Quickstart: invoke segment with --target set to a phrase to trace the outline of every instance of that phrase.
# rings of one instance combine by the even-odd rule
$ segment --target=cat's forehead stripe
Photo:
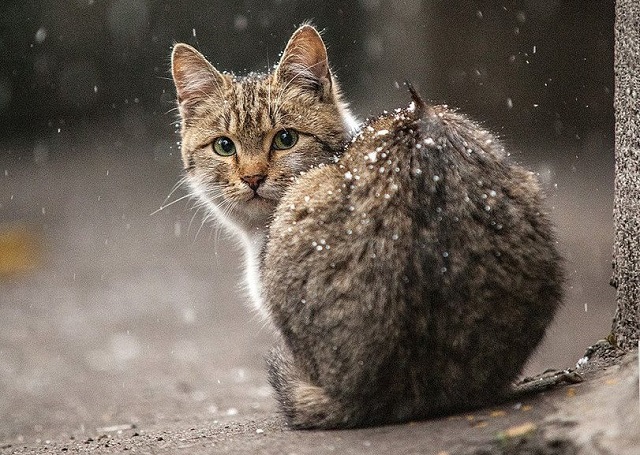
[[[241,132],[250,133],[272,128],[275,124],[264,108],[264,104],[268,104],[268,92],[261,81],[252,78],[243,80],[242,83],[238,84],[234,87],[234,95],[237,102],[237,107],[230,112],[230,116],[227,127],[230,130]]]

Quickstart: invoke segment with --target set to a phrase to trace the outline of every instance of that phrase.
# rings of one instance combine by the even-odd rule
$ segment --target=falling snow
[[[45,40],[47,36],[47,31],[44,27],[40,27],[37,31],[35,37],[35,41],[39,44],[43,43]]]

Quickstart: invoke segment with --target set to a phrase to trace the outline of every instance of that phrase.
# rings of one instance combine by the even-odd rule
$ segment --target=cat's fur
[[[284,343],[269,359],[270,379],[284,414],[294,428],[341,428],[408,421],[487,404],[502,398],[543,335],[562,299],[563,272],[551,224],[543,208],[541,191],[534,175],[510,161],[494,137],[466,118],[442,106],[427,106],[416,94],[409,108],[368,121],[337,163],[308,172],[290,187],[278,206],[266,246],[262,282],[267,307]]]
[[[330,70],[325,46],[318,32],[311,25],[302,25],[291,37],[276,68],[270,74],[252,74],[242,77],[219,72],[195,49],[185,44],[176,44],[172,54],[172,73],[177,93],[181,120],[182,156],[188,182],[193,192],[223,226],[240,240],[246,251],[246,281],[251,299],[259,310],[263,310],[256,260],[263,244],[267,225],[279,200],[293,180],[303,171],[333,161],[357,125],[343,100],[336,80]],[[271,146],[274,135],[282,129],[293,129],[299,133],[298,143],[290,150],[273,150]],[[212,141],[223,136],[232,139],[238,150],[234,156],[217,156],[212,149]],[[261,182],[256,190],[249,185],[253,179]]]
[[[415,93],[412,107],[370,121],[353,142],[344,148],[354,123],[329,68],[325,46],[316,30],[306,24],[293,34],[276,69],[270,74],[241,77],[220,73],[196,50],[182,43],[175,46],[171,61],[181,117],[182,155],[191,189],[227,229],[241,240],[247,251],[247,281],[254,304],[268,316],[282,336],[282,346],[269,359],[270,377],[282,409],[293,428],[340,428],[405,421],[485,404],[499,399],[542,337],[561,299],[563,275],[549,220],[543,210],[541,193],[533,175],[508,161],[498,141],[475,124],[443,107],[426,106]],[[273,135],[284,128],[300,132],[299,143],[287,150],[272,150]],[[238,148],[233,156],[217,156],[211,144],[221,136],[231,138]],[[270,227],[260,278],[257,264],[277,205],[276,216]]]

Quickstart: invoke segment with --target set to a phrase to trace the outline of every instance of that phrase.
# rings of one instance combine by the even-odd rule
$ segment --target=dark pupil
[[[282,145],[286,147],[289,147],[293,145],[293,137],[289,132],[285,131],[284,131],[280,133],[280,140]]]
[[[232,141],[226,138],[222,138],[219,140],[219,144],[222,150],[226,153],[231,153],[233,150],[233,146],[234,146]]]

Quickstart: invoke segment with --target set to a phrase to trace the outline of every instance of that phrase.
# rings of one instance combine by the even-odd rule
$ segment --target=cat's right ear
[[[201,102],[212,96],[217,90],[225,84],[225,80],[222,74],[210,64],[202,54],[192,47],[183,43],[179,43],[174,46],[171,59],[171,66],[172,74],[176,90],[180,113],[183,118],[188,118],[192,113],[194,108]]]
[[[317,30],[309,24],[305,24],[296,30],[290,39],[282,55],[276,71],[277,76],[285,85],[292,84],[317,91],[322,96],[330,92],[332,81],[325,44]]]

